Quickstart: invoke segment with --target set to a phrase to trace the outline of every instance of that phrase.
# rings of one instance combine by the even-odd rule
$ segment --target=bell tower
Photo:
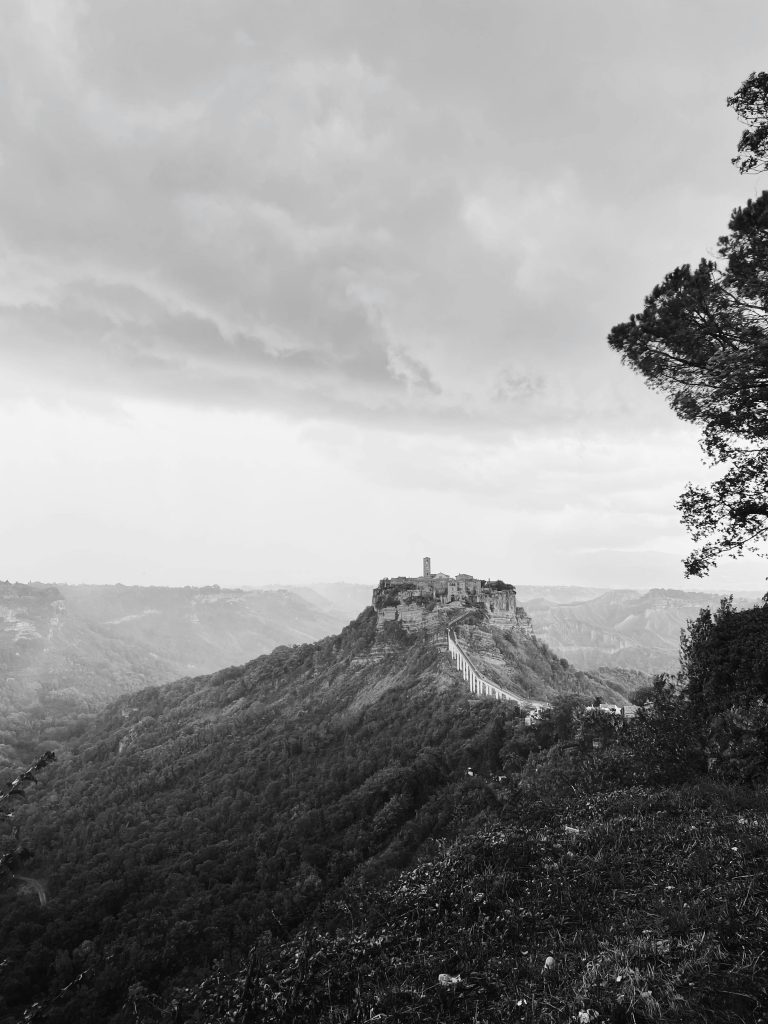
[[[423,578],[428,579],[431,575],[431,559],[428,555],[423,558]]]

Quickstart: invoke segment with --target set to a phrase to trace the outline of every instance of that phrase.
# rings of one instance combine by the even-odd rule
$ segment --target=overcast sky
[[[22,580],[229,585],[340,579],[363,582],[420,569],[422,555],[431,554],[434,570],[500,576],[514,582],[648,587],[685,585],[680,560],[691,548],[673,505],[687,481],[705,479],[695,435],[617,359],[604,340],[611,327],[641,308],[644,295],[673,267],[711,253],[732,209],[764,186],[730,167],[741,128],[724,101],[751,71],[765,69],[768,7],[763,0],[321,0],[26,0],[3,5],[0,33],[0,447],[2,577]],[[767,561],[726,561],[706,588],[764,589]]]

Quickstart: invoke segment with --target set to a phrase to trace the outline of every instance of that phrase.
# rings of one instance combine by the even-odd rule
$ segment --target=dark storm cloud
[[[0,341],[0,350],[19,367],[25,366],[30,377],[50,375],[63,389],[91,388],[125,396],[134,395],[265,409],[277,403],[286,411],[330,414],[337,405],[352,408],[368,394],[369,403],[379,403],[384,410],[411,389],[433,394],[436,389],[424,367],[407,355],[402,358],[405,371],[390,361],[369,325],[360,322],[357,310],[350,311],[348,329],[355,343],[327,346],[271,345],[259,336],[222,332],[221,327],[209,318],[187,311],[173,313],[140,296],[145,317],[126,315],[126,306],[117,303],[114,289],[107,289],[110,307],[106,310],[97,289],[74,289],[78,302],[69,297],[60,306],[26,305],[1,311],[5,328]]]
[[[67,5],[35,1],[9,8],[0,47],[8,88],[0,98],[0,353],[17,387],[59,386],[117,397],[139,396],[227,407],[279,408],[282,412],[466,426],[528,422],[534,405],[539,425],[621,410],[622,373],[602,342],[610,323],[632,311],[655,278],[716,234],[729,209],[724,97],[752,68],[725,7],[636,3],[352,3],[156,2],[104,0]],[[609,382],[586,402],[597,376]]]

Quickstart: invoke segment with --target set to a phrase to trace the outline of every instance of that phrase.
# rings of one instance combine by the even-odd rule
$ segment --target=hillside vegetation
[[[444,652],[391,628],[379,635],[370,609],[336,638],[267,655],[245,666],[125,697],[105,711],[13,810],[17,839],[30,849],[23,876],[44,886],[48,902],[11,880],[0,888],[2,991],[0,1019],[58,1022],[240,1021],[548,1021],[755,1020],[765,997],[766,884],[761,865],[768,852],[765,691],[753,688],[711,714],[705,694],[716,684],[690,650],[691,693],[677,693],[660,678],[651,690],[652,703],[631,722],[590,707],[588,698],[562,693],[536,725],[527,728],[514,705],[470,697]],[[752,638],[745,680],[768,666],[768,629],[726,606],[698,625],[712,651],[736,664],[744,635]]]
[[[66,985],[75,975],[82,943],[99,952],[99,963],[88,989],[101,1022],[122,1003],[125,977],[156,986],[195,967],[245,951],[254,932],[269,927],[284,935],[307,917],[325,894],[356,870],[377,877],[406,865],[426,839],[447,829],[468,785],[467,766],[501,773],[504,736],[520,718],[517,708],[472,701],[444,652],[392,630],[386,655],[376,654],[375,615],[370,608],[339,636],[311,645],[280,649],[245,666],[129,695],[107,708],[60,758],[45,787],[32,791],[14,813],[21,839],[36,854],[26,873],[46,880],[48,903],[38,907],[11,888],[0,891],[0,910],[4,923],[0,955],[6,962],[2,993],[9,1009]],[[80,990],[73,997],[81,1020],[88,1019]]]
[[[490,628],[481,620],[477,626],[469,618],[456,627],[455,635],[475,666],[485,677],[512,692],[532,700],[549,701],[566,692],[621,704],[627,703],[627,691],[649,682],[651,678],[642,673],[617,670],[583,671],[575,668],[564,659],[556,655],[545,643],[514,630],[505,631],[497,628]]]
[[[282,945],[262,935],[238,975],[213,974],[200,986],[177,991],[173,1002],[138,1001],[137,1020],[171,1019],[169,1011],[178,1007],[181,1019],[216,1023],[235,1019],[295,1022],[375,1021],[508,1022],[635,1022],[668,1021],[757,1022],[768,1002],[765,950],[768,937],[768,894],[763,867],[768,849],[768,802],[764,794],[705,785],[653,788],[638,786],[616,792],[524,796],[506,801],[495,821],[452,843],[435,846],[429,859],[387,884],[371,889],[347,885],[342,898],[325,908],[326,926],[306,929]]]

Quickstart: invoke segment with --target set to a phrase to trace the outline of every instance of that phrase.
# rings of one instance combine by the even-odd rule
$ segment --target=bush
[[[690,623],[681,638],[681,660],[688,696],[706,715],[712,715],[743,700],[750,701],[763,697],[768,699],[768,602],[759,607],[737,611],[731,598],[723,600],[714,614],[708,609],[702,609],[697,619]]]
[[[681,658],[686,695],[702,726],[708,770],[716,777],[732,782],[755,785],[768,778],[768,604],[740,611],[734,609],[732,599],[724,599],[714,613],[704,608],[681,637]]]
[[[696,708],[684,693],[676,693],[671,683],[659,677],[655,686],[653,703],[641,709],[630,723],[622,740],[626,750],[626,766],[633,777],[626,782],[645,784],[677,784],[695,779],[706,771],[706,759],[702,720]]]

